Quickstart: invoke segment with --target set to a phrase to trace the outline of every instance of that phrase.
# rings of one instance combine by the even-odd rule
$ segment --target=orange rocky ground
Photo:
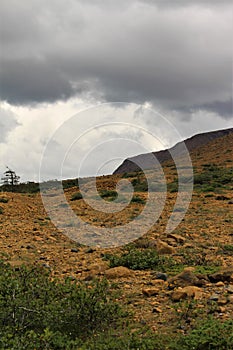
[[[223,193],[212,193],[210,197],[204,192],[194,192],[189,208],[184,218],[176,229],[170,235],[164,232],[176,199],[176,193],[168,193],[166,203],[158,222],[149,230],[145,236],[136,242],[137,247],[143,250],[151,247],[159,252],[166,259],[164,270],[168,276],[168,280],[164,281],[157,278],[156,271],[150,270],[143,271],[137,270],[133,271],[122,267],[109,269],[109,262],[102,259],[104,253],[119,254],[126,248],[93,248],[82,246],[61,233],[53,224],[43,206],[40,194],[1,193],[0,198],[8,198],[8,203],[0,203],[2,210],[0,217],[0,258],[9,262],[13,266],[18,266],[22,264],[40,264],[51,270],[51,274],[60,278],[69,276],[76,279],[88,281],[96,277],[105,277],[117,283],[116,288],[120,290],[119,300],[132,310],[135,319],[143,324],[147,324],[154,330],[161,329],[165,332],[168,328],[184,330],[196,315],[212,313],[220,319],[233,318],[233,197],[232,193],[233,183],[230,188],[224,189]],[[100,227],[113,227],[117,224],[124,224],[133,220],[143,210],[143,205],[139,203],[130,204],[120,213],[107,215],[97,211],[93,211],[83,200],[70,201],[73,194],[78,191],[74,187],[65,191],[66,197],[70,205],[76,214],[81,215],[82,219],[92,224],[93,232]],[[203,164],[214,163],[219,167],[228,168],[233,167],[233,136],[227,136],[196,150],[191,154],[193,163],[198,172],[202,170]],[[105,176],[98,179],[98,187],[102,189],[113,189],[120,176]],[[175,171],[170,164],[166,164],[164,169],[168,179],[173,179]],[[216,270],[220,270],[219,276],[212,276],[212,280],[208,279],[206,275],[213,275]],[[147,199],[146,192],[138,193],[141,198]],[[137,227],[138,232],[144,228],[140,222]],[[217,196],[224,196],[225,200],[217,200]],[[186,268],[185,273],[178,275]],[[56,203],[59,207],[59,197]]]

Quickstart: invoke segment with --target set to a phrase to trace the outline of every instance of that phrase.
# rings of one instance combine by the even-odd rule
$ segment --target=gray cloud
[[[18,121],[17,123],[16,117],[12,112],[4,110],[5,109],[0,108],[0,143],[4,143],[6,141],[7,137],[11,131],[19,125]]]
[[[30,104],[68,99],[74,95],[108,101],[130,101],[139,103],[152,102],[155,108],[159,105],[172,110],[197,109],[212,110],[225,117],[229,117],[232,89],[232,44],[232,1],[201,0],[153,1],[148,0],[108,1],[93,0],[85,1],[68,1],[54,0],[49,2],[35,0],[20,2],[13,0],[3,0],[1,4],[1,41],[2,51],[0,65],[1,99],[13,104]]]

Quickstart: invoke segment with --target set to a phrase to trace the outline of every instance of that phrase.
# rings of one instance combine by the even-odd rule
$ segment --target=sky
[[[0,174],[8,166],[17,172],[23,181],[37,181],[43,163],[42,179],[91,175],[111,173],[127,157],[168,147],[181,140],[201,132],[233,127],[232,104],[232,12],[233,6],[231,0],[69,0],[23,0],[1,0],[0,5]]]

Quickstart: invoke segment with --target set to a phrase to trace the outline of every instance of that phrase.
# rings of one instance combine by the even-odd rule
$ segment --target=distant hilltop
[[[184,142],[189,152],[200,147],[205,145],[211,141],[215,139],[223,137],[228,135],[232,133],[233,136],[233,127],[228,129],[220,130],[198,134],[178,143],[172,147],[168,149],[163,150],[149,153],[142,154],[132,157],[125,159],[121,165],[115,170],[113,174],[120,174],[132,172],[140,170],[139,166],[137,164],[141,164],[143,169],[149,169],[153,168],[151,154],[155,156],[160,163],[162,163],[166,161],[171,160],[171,156],[170,152],[172,151],[172,155],[180,152],[180,145]]]

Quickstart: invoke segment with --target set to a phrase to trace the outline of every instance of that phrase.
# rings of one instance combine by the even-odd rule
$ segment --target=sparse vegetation
[[[142,250],[135,248],[133,248],[120,255],[105,254],[103,258],[110,261],[110,267],[123,266],[129,268],[133,270],[138,270],[155,269],[161,261],[160,258],[157,253],[154,249],[146,249]]]
[[[4,197],[0,197],[0,203],[8,203],[9,200],[8,199]]]
[[[81,193],[80,192],[76,192],[78,193],[75,193],[72,195],[70,200],[72,201],[81,200],[83,198]]]

